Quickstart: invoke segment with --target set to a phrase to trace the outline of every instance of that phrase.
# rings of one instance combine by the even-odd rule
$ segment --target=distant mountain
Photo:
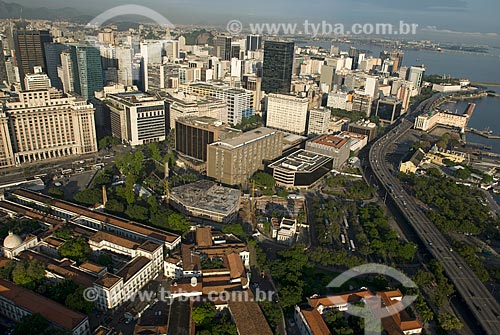
[[[70,19],[77,22],[87,22],[91,20],[93,16],[86,15],[73,8],[69,7],[54,9],[44,7],[32,8],[13,3],[7,3],[1,0],[0,1],[0,19],[16,18],[37,19],[57,20],[58,19]]]

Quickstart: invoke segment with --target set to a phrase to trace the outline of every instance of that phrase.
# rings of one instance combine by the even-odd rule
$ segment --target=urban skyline
[[[445,29],[456,29],[450,20],[476,14],[479,8],[466,0],[445,0],[410,3],[390,0],[349,2],[256,2],[230,6],[226,0],[212,0],[208,9],[199,0],[169,1],[156,10],[157,1],[106,9],[121,2],[111,0],[100,4],[65,2],[82,10],[60,8],[60,16],[108,9],[90,22],[86,17],[36,20],[21,16],[21,8],[0,4],[13,16],[0,20],[0,334],[17,335],[210,335],[330,335],[334,334],[407,335],[412,334],[497,335],[500,331],[500,198],[500,130],[491,111],[499,109],[498,52],[493,45],[426,39],[417,33],[418,25],[440,18]],[[168,9],[205,18],[203,25],[169,24],[174,15],[161,16]],[[282,18],[278,33],[269,24],[257,33],[251,19]],[[341,33],[332,30],[335,19],[321,20],[333,11],[347,20]],[[481,22],[460,27],[496,30],[487,13]],[[144,15],[156,23],[131,23],[122,13]],[[301,20],[309,11],[315,12],[289,32],[287,20]]]

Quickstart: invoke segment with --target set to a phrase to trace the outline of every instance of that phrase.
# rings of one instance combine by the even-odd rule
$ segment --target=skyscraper
[[[8,82],[8,78],[5,61],[5,56],[3,50],[3,44],[1,38],[0,41],[0,85],[4,83],[4,82]]]
[[[422,64],[422,67],[413,67],[415,66],[410,67],[410,68],[408,72],[408,76],[407,80],[413,82],[415,88],[420,89],[422,86],[423,81],[423,77],[425,73],[425,68]]]
[[[256,51],[261,49],[262,47],[262,37],[259,35],[249,35],[247,36],[246,45],[246,51]]]
[[[307,97],[298,97],[290,95],[276,94],[269,94],[268,101],[266,126],[271,128],[278,129],[296,134],[303,135],[306,133],[306,129],[309,101]]]
[[[68,49],[67,51],[62,52],[60,57],[61,59],[61,65],[58,69],[58,75],[62,82],[63,90],[65,93],[74,92],[74,81],[73,64],[71,58],[71,53]]]
[[[222,60],[228,61],[231,60],[232,52],[232,39],[231,37],[223,36],[217,36],[214,40],[214,52],[215,56]]]
[[[263,79],[262,88],[266,93],[275,93],[288,94],[290,90],[293,68],[295,44],[292,42],[266,41],[264,45]]]
[[[33,72],[34,67],[37,66],[42,67],[43,71],[46,72],[46,60],[44,44],[52,42],[52,38],[48,31],[44,30],[32,30],[18,29],[13,31],[13,37],[15,48],[16,63],[19,69],[19,72],[21,84],[23,84],[25,75]]]
[[[100,54],[99,50],[91,46],[71,46],[71,60],[73,69],[74,83],[74,91],[83,97],[88,100],[94,97],[94,93],[103,90],[103,73]]]
[[[58,74],[58,67],[62,66],[61,59],[61,55],[63,51],[69,48],[69,46],[58,43],[45,43],[46,65],[47,65],[46,72],[50,79],[53,87],[63,91],[63,86],[62,81]]]

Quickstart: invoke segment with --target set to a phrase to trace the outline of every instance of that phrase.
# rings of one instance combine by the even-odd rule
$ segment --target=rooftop
[[[173,201],[177,201],[184,206],[194,208],[225,214],[229,214],[235,206],[238,207],[240,202],[240,191],[231,188],[220,186],[211,181],[205,180],[201,180],[193,183],[172,188],[170,195]]]
[[[269,168],[273,169],[277,169],[289,171],[294,172],[304,172],[309,173],[314,171],[332,159],[332,158],[319,154],[308,151],[301,149],[271,164]]]
[[[123,278],[125,283],[126,282],[130,279],[148,264],[151,260],[143,256],[138,256],[140,257],[137,257],[131,261],[123,268],[118,272],[117,271],[116,275]]]
[[[106,274],[95,282],[95,284],[103,287],[108,289],[112,287],[122,279],[122,278],[110,273],[106,273]]]
[[[152,103],[163,104],[163,101],[159,100],[154,96],[147,93],[139,92],[129,92],[127,93],[110,94],[108,97],[110,99],[115,100],[130,106],[139,106],[145,103]]]
[[[0,279],[0,296],[11,301],[16,305],[29,311],[32,313],[38,313],[54,324],[66,330],[72,330],[86,320],[87,316],[73,311],[53,301],[31,291],[23,288],[3,279]]]
[[[42,194],[24,189],[18,189],[13,192],[14,195],[25,197],[32,200],[42,202],[48,204],[53,207],[58,207],[82,216],[85,216],[120,228],[129,230],[147,237],[171,243],[173,243],[181,237],[175,234],[162,231],[141,225],[137,223],[99,212],[94,211],[84,207],[61,200],[56,199]]]
[[[318,311],[314,308],[301,308],[301,311],[311,330],[314,335],[331,335],[331,333],[322,317]]]
[[[270,328],[259,306],[256,302],[237,302],[229,301],[229,308],[240,335],[253,335],[257,334],[262,335],[272,335],[273,333]]]
[[[136,249],[139,245],[139,243],[130,240],[104,231],[97,231],[93,236],[89,238],[89,241],[91,241],[99,244],[103,241],[107,241],[125,248],[130,249]]]
[[[213,146],[217,145],[226,147],[229,149],[235,149],[239,147],[247,145],[253,142],[261,140],[266,137],[270,136],[277,133],[279,131],[264,127],[260,127],[260,128],[246,132],[245,132],[238,136],[211,144]]]
[[[330,147],[337,149],[340,149],[345,146],[348,142],[349,141],[345,138],[340,137],[331,135],[322,135],[312,140],[311,143],[313,143]]]

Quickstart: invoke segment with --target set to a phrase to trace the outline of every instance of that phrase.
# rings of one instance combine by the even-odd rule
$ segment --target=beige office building
[[[0,168],[43,160],[93,153],[97,151],[97,144],[94,119],[94,107],[83,99],[75,96],[63,96],[61,92],[53,88],[46,90],[20,92],[17,101],[6,102],[2,107],[3,112],[0,116]]]
[[[257,171],[264,168],[264,161],[275,159],[282,155],[283,141],[283,133],[265,127],[261,127],[252,131],[246,132],[239,136],[210,144],[208,147],[207,162],[207,176],[213,178],[226,185],[236,185],[245,183]]]
[[[307,97],[297,97],[292,95],[274,94],[269,94],[267,110],[267,121],[266,126],[271,128],[278,129],[288,132],[301,135],[306,134],[306,126],[307,122],[309,101]]]

